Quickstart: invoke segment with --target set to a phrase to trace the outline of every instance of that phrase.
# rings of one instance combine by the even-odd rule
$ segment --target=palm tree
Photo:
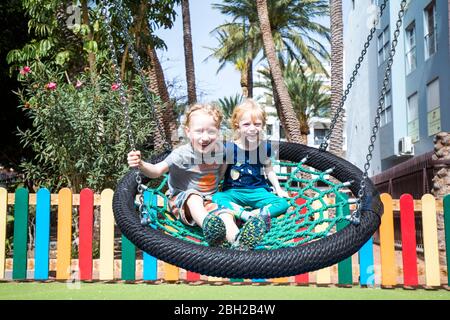
[[[161,129],[165,132],[159,132],[158,127],[154,132],[153,141],[155,150],[160,150],[166,141],[170,143],[172,135],[176,130],[177,126],[176,117],[173,106],[173,103],[170,98],[165,80],[164,72],[156,51],[156,45],[153,41],[151,26],[145,21],[149,10],[149,1],[141,0],[137,7],[135,7],[136,13],[133,25],[131,29],[134,31],[136,46],[137,50],[146,54],[148,60],[147,67],[144,71],[149,79],[149,87],[151,91],[161,99],[162,104],[157,106],[156,118],[155,121],[159,122]],[[127,49],[122,60],[124,64],[127,59]]]
[[[278,51],[283,52],[293,60],[297,60],[300,64],[304,63],[311,69],[318,72],[326,72],[321,61],[329,59],[329,55],[325,47],[320,39],[329,40],[329,29],[314,21],[314,19],[328,14],[327,1],[319,0],[302,1],[298,0],[266,0],[265,5],[269,23],[269,32]],[[267,54],[263,44],[262,28],[260,28],[258,12],[258,2],[251,0],[224,0],[222,4],[214,4],[213,7],[228,15],[233,16],[233,21],[218,27],[212,32],[224,32],[224,30],[240,30],[240,32],[228,32],[227,37],[223,37],[225,41],[220,41],[220,47],[216,50],[215,55],[221,62],[226,61],[234,62],[239,52],[252,50],[246,55],[255,58],[262,49]],[[296,127],[295,123],[287,125],[288,119],[292,122],[293,111],[286,111],[286,96],[275,91],[277,87],[273,80],[274,99],[280,119],[288,132],[290,127]],[[301,137],[296,134],[287,134],[293,137]],[[243,22],[247,24],[245,28],[240,27]],[[280,103],[283,102],[284,108]],[[297,130],[292,128],[293,132]]]
[[[293,110],[292,102],[283,79],[283,77],[276,51],[270,23],[267,5],[267,0],[257,0],[257,10],[260,24],[260,28],[264,47],[264,51],[269,64],[271,76],[274,84],[274,90],[276,98],[279,102],[279,111],[277,107],[278,114],[282,115],[280,119],[286,131],[287,140],[298,143],[303,143],[307,142],[302,140],[299,122]]]
[[[300,63],[306,63],[308,67],[318,72],[327,72],[320,61],[329,60],[329,54],[323,43],[329,41],[329,29],[313,19],[329,15],[328,1],[320,0],[311,0],[307,1],[297,0],[267,0],[269,19],[275,44],[278,51],[284,51],[291,59],[296,60]],[[229,36],[228,41],[219,43],[224,46],[217,48],[221,58],[226,60],[234,56],[243,49],[247,52],[255,52],[254,57],[263,49],[262,37],[257,12],[257,3],[253,0],[224,0],[219,4],[213,4],[213,8],[218,9],[221,13],[232,17],[232,22],[228,22],[216,28],[212,32],[219,32],[236,30],[241,32],[227,32]]]
[[[331,95],[331,108],[334,115],[336,113],[341,101],[343,89],[343,25],[342,4],[342,0],[330,0],[330,6],[331,12],[330,16],[331,22]],[[343,119],[344,115],[342,112],[340,118],[338,118],[332,134],[330,138],[330,152],[331,152],[339,156],[343,156],[343,134],[344,126]]]
[[[294,61],[288,61],[286,65],[281,64],[284,80],[292,102],[294,110],[299,121],[303,141],[307,141],[307,135],[310,133],[309,122],[311,118],[316,116],[321,117],[328,117],[330,113],[330,88],[323,81],[324,74],[317,74],[307,69],[306,71]],[[263,77],[264,81],[255,85],[264,88],[270,92],[272,90],[270,74],[270,70],[263,69],[258,71]]]
[[[257,53],[253,48],[252,42],[247,43],[245,48],[238,49],[231,48],[235,43],[240,41],[235,41],[238,37],[243,41],[249,32],[243,29],[246,29],[250,27],[244,23],[242,24],[235,24],[235,23],[223,25],[215,29],[213,32],[219,44],[217,48],[208,48],[214,52],[204,60],[207,60],[213,57],[219,61],[220,65],[217,71],[218,74],[227,63],[232,63],[241,76],[240,83],[242,90],[242,94],[244,97],[251,98],[253,97],[253,61]]]
[[[234,108],[238,105],[243,101],[243,96],[238,94],[235,94],[237,95],[227,97],[219,98],[218,103],[218,104],[221,108],[223,112],[225,122],[227,123],[231,118]]]
[[[185,54],[185,64],[187,85],[188,97],[188,105],[194,104],[197,100],[196,92],[195,75],[195,69],[193,56],[192,41],[191,27],[189,5],[189,0],[181,0],[182,11],[183,25],[184,52]]]

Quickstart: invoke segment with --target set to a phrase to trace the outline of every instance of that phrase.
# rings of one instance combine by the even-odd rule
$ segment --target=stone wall
[[[432,189],[433,195],[438,199],[442,199],[445,195],[450,194],[450,132],[442,132],[437,134],[434,140],[435,147],[434,148],[434,154],[431,159],[435,161],[434,168],[434,173]],[[439,244],[439,248],[441,251],[440,262],[445,264],[445,244],[444,223],[443,212],[439,212],[437,217]]]

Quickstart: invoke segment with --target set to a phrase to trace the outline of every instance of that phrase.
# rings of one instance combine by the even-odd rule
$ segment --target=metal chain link
[[[370,144],[368,148],[368,153],[366,156],[366,161],[358,195],[357,202],[357,208],[351,215],[350,220],[355,224],[359,224],[360,220],[362,198],[365,194],[366,182],[368,178],[368,174],[370,167],[370,163],[373,157],[373,153],[381,119],[381,115],[385,102],[385,98],[392,71],[393,59],[395,55],[401,28],[407,4],[407,0],[402,0],[400,6],[400,10],[398,14],[398,19],[396,23],[396,28],[394,32],[394,38],[392,41],[389,57],[386,68],[380,97],[378,103],[378,107],[376,111],[375,123],[372,129],[372,134],[370,138]]]
[[[132,130],[130,117],[129,114],[128,102],[126,97],[126,93],[120,75],[118,67],[118,63],[114,41],[112,33],[111,22],[111,8],[114,8],[108,1],[104,1],[104,5],[102,9],[102,13],[104,17],[107,34],[107,39],[110,51],[111,58],[113,63],[112,66],[113,68],[115,81],[118,86],[119,95],[119,99],[124,111],[124,119],[128,137],[132,150],[135,151],[136,149],[135,142]]]
[[[124,86],[121,79],[118,67],[118,63],[117,56],[112,33],[111,22],[111,10],[113,6],[109,1],[105,1],[102,9],[102,13],[104,17],[107,34],[107,38],[109,46],[111,58],[113,63],[112,68],[114,72],[115,81],[118,86],[119,95],[119,99],[124,111],[124,119],[128,137],[132,150],[135,151],[136,150],[136,146],[132,130],[128,103]],[[143,207],[144,203],[143,198],[143,192],[148,188],[142,184],[142,179],[140,175],[139,170],[136,170],[135,180],[137,184],[138,200],[137,204],[139,208],[139,212],[143,215]]]
[[[377,26],[378,22],[382,15],[387,5],[388,0],[383,0],[385,1],[381,4],[378,19],[374,21],[374,25],[371,29],[360,55],[357,63],[353,71],[348,84],[347,85],[338,108],[335,113],[331,122],[330,127],[321,144],[318,150],[325,151],[329,145],[329,141],[334,129],[338,119],[340,115],[344,109],[344,106],[351,88],[352,88],[359,70],[364,59],[367,53],[367,51],[375,34],[377,30]]]
[[[121,0],[112,0],[115,4],[117,12],[117,16],[119,20],[119,23],[122,28],[122,32],[125,39],[129,47],[130,54],[132,58],[134,68],[138,74],[140,78],[142,84],[144,95],[150,107],[151,116],[155,121],[157,125],[157,128],[161,134],[163,142],[163,146],[167,152],[171,150],[171,145],[168,141],[168,138],[162,124],[160,120],[156,115],[156,113],[151,93],[147,85],[147,80],[142,70],[142,66],[141,59],[134,46],[133,41],[128,31],[127,24],[123,16],[123,9]]]

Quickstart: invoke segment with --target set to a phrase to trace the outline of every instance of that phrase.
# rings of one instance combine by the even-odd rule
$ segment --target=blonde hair
[[[193,113],[199,111],[201,111],[211,116],[214,120],[217,128],[220,128],[221,122],[222,124],[223,114],[222,112],[217,106],[209,104],[203,104],[197,103],[195,104],[190,106],[186,112],[185,115],[186,116],[184,125],[185,127],[189,127],[191,118]]]
[[[231,127],[233,131],[235,138],[239,138],[239,133],[238,129],[239,127],[239,123],[246,112],[250,112],[252,120],[258,119],[262,121],[262,125],[264,128],[266,124],[267,116],[265,110],[256,102],[253,99],[247,98],[239,105],[234,108],[231,118]]]

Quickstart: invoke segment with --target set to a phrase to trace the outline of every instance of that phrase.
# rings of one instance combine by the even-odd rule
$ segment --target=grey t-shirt
[[[217,191],[220,180],[220,174],[223,164],[223,149],[210,156],[206,156],[194,151],[190,143],[178,147],[172,151],[164,161],[169,165],[169,178],[168,182],[170,195],[174,196],[182,192],[192,189],[199,191],[206,196],[213,194]]]

